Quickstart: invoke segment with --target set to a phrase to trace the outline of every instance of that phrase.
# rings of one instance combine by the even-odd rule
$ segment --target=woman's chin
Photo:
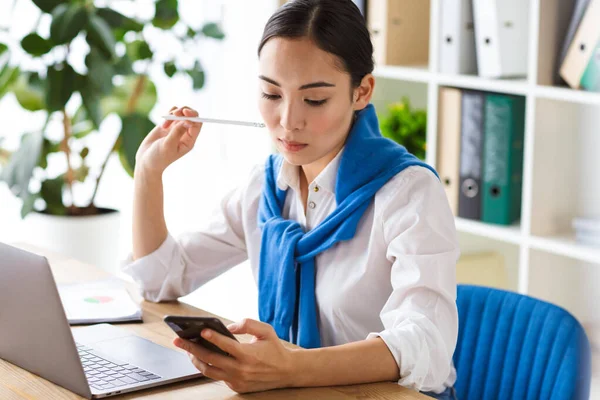
[[[286,161],[290,164],[298,166],[309,164],[314,162],[314,157],[311,157],[310,152],[288,152],[284,150],[280,149],[280,152]]]

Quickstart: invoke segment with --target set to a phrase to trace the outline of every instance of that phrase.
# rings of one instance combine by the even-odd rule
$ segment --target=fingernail
[[[210,338],[212,335],[210,331],[205,329],[205,330],[202,331],[202,336],[206,338]]]

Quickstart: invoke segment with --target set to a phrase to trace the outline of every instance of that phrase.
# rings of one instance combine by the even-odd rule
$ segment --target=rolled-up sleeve
[[[205,225],[196,231],[185,232],[176,238],[170,233],[162,244],[153,252],[134,261],[131,253],[120,263],[121,270],[135,281],[139,288],[141,295],[147,300],[155,302],[173,300],[190,293],[207,282],[247,259],[243,220],[243,201],[249,189],[249,185],[233,190],[223,197],[219,206],[215,208],[211,217]],[[257,184],[251,179],[250,185]]]
[[[379,315],[385,329],[381,332],[370,333],[367,338],[380,337],[385,342],[398,364],[400,373],[398,384],[420,391],[441,391],[453,371],[452,358],[456,346],[458,333],[458,315],[456,305],[456,263],[460,254],[454,219],[441,183],[432,172],[424,168],[412,168],[400,188],[388,201],[382,219],[384,236],[387,244],[387,257],[392,263],[391,276],[392,292]]]

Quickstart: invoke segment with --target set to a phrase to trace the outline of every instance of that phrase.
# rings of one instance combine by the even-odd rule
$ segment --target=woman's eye
[[[310,105],[313,106],[320,106],[326,103],[327,99],[319,100],[313,100],[305,99],[305,102]]]
[[[278,95],[274,95],[268,94],[263,92],[262,95],[263,98],[270,100],[276,100],[280,98],[280,96]]]

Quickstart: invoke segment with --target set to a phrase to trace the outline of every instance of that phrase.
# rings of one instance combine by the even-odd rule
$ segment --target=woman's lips
[[[299,143],[300,142],[287,141],[282,139],[278,139],[286,151],[291,152],[297,152],[307,147],[307,144]]]

